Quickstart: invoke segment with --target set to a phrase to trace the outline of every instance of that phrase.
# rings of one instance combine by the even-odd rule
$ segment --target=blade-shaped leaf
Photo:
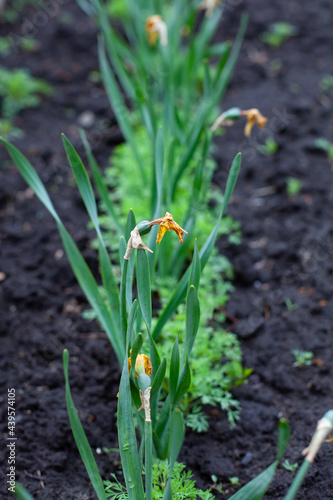
[[[25,488],[24,486],[17,482],[15,482],[15,485],[14,496],[16,500],[35,500]]]
[[[165,376],[166,370],[166,358],[164,357],[156,373],[152,384],[151,395],[151,404],[153,404],[158,395],[159,391],[161,387]]]
[[[179,370],[180,362],[179,357],[178,336],[177,334],[173,347],[171,356],[169,376],[170,393],[171,407],[173,407],[177,389],[179,376]]]
[[[169,466],[169,477],[163,498],[163,500],[172,500],[172,492],[171,477],[173,468],[178,456],[184,439],[185,433],[185,426],[183,417],[182,413],[178,410],[173,412],[171,420],[170,443]]]
[[[138,297],[143,317],[149,331],[150,333],[151,329],[152,308],[151,297],[150,274],[147,256],[145,250],[138,250],[137,255],[137,279]]]
[[[173,408],[176,408],[175,407],[178,403],[184,396],[188,390],[190,386],[191,382],[191,372],[188,360],[188,358],[187,353],[185,357],[185,361],[184,365],[181,370],[179,376],[178,384],[173,404]]]
[[[117,420],[118,424],[118,436],[121,461],[129,500],[144,500],[144,494],[140,462],[135,431],[133,416],[129,373],[127,357],[125,357],[120,384],[118,402]]]
[[[230,500],[261,500],[267,491],[273,479],[280,460],[288,444],[290,435],[290,429],[288,423],[282,418],[279,423],[278,434],[278,453],[277,458],[270,466],[231,497]]]
[[[125,353],[118,331],[115,327],[113,320],[102,296],[100,292],[97,284],[87,264],[72,238],[66,229],[55,210],[51,200],[40,178],[30,163],[19,150],[1,137],[0,140],[5,146],[9,154],[28,184],[50,213],[55,219],[65,250],[73,271],[92,308],[94,309],[101,324],[107,334],[119,361],[121,363]]]
[[[62,134],[64,145],[68,160],[74,175],[78,187],[90,218],[97,234],[99,245],[99,250],[100,264],[103,284],[109,301],[112,315],[112,319],[115,324],[115,329],[120,329],[119,306],[119,293],[109,256],[108,255],[103,237],[99,224],[97,206],[90,180],[83,164],[77,152],[65,135]]]
[[[216,224],[202,248],[199,253],[201,266],[201,272],[202,272],[208,260],[214,246],[216,239],[220,223],[226,209],[236,183],[241,163],[241,153],[238,153],[233,161],[228,177],[225,193],[220,215]],[[186,295],[186,290],[188,286],[188,281],[190,273],[189,267],[184,274],[165,308],[160,316],[158,321],[155,326],[153,333],[153,337],[155,341],[158,337],[162,329],[177,307],[184,299]]]
[[[103,203],[105,207],[106,211],[109,216],[113,221],[117,232],[119,236],[123,236],[124,232],[119,220],[112,202],[110,196],[108,189],[106,185],[101,171],[93,154],[89,143],[86,136],[85,132],[81,128],[80,134],[85,150],[89,164],[93,177],[99,196]]]
[[[186,312],[186,318],[185,343],[186,347],[187,355],[190,356],[196,337],[199,325],[200,319],[200,306],[195,287],[191,286],[187,297]]]
[[[122,95],[118,86],[116,80],[106,56],[104,47],[101,41],[99,43],[99,55],[100,67],[103,80],[114,114],[115,113],[119,126],[120,126],[126,140],[130,145],[135,159],[139,168],[139,172],[143,182],[146,182],[146,176],[143,165],[142,160],[137,148],[135,136],[128,118],[128,111],[124,102]]]
[[[78,448],[91,482],[99,500],[106,500],[106,496],[102,480],[96,462],[77,412],[71,394],[68,375],[69,354],[66,348],[63,352],[63,363],[65,380],[66,390],[66,401],[68,414],[74,438]]]

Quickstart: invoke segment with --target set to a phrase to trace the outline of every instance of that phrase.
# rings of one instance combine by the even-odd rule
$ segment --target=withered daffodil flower
[[[160,226],[157,237],[157,243],[160,243],[166,231],[174,230],[179,238],[181,244],[182,242],[183,244],[183,237],[184,233],[188,233],[183,229],[173,220],[173,215],[168,212],[166,212],[165,216],[154,221],[153,222],[154,224],[158,224]]]
[[[135,378],[139,378],[140,373],[144,373],[150,377],[152,372],[152,366],[150,361],[148,357],[144,354],[138,354],[136,358],[135,365]],[[131,355],[128,359],[128,364],[129,372],[131,369]],[[132,350],[131,349],[130,352],[130,356],[132,352]]]
[[[160,15],[153,15],[147,18],[145,26],[148,38],[148,41],[151,46],[155,46],[155,45],[159,36],[160,39],[160,43],[164,46],[168,44],[167,26]]]
[[[147,247],[142,241],[141,236],[145,235],[151,231],[152,226],[156,225],[160,226],[157,236],[157,243],[160,243],[166,231],[174,230],[178,236],[181,244],[183,241],[183,235],[188,232],[186,231],[177,224],[174,220],[172,214],[166,212],[165,216],[151,221],[141,221],[131,232],[131,236],[128,241],[127,246],[126,252],[124,256],[124,260],[129,260],[133,248],[139,249],[143,249],[147,250],[153,254],[152,250]]]
[[[247,123],[244,130],[244,136],[249,137],[251,133],[253,127],[256,122],[262,130],[263,126],[264,127],[268,120],[267,118],[263,116],[257,108],[251,108],[253,109],[245,110],[241,111],[240,115],[242,116],[246,116],[247,118]]]

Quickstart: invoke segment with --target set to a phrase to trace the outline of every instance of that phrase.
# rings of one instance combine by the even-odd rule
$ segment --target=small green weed
[[[11,44],[8,38],[6,37],[0,37],[0,54],[4,57],[10,54],[11,50]]]
[[[296,196],[301,190],[302,188],[302,182],[298,179],[293,177],[289,177],[287,180],[286,185],[286,189],[289,196],[292,197]]]
[[[333,90],[333,75],[326,75],[320,80],[319,85],[320,89],[323,91],[328,91]]]
[[[276,153],[278,149],[278,145],[274,139],[270,137],[268,137],[263,144],[258,147],[259,152],[264,155],[266,156],[270,156]]]
[[[289,298],[286,298],[285,301],[286,306],[289,312],[291,312],[297,309],[298,308],[298,304],[291,302],[293,301]]]
[[[315,146],[319,149],[324,150],[327,154],[327,156],[329,160],[333,160],[333,143],[330,142],[326,139],[324,138],[320,138],[315,141]]]
[[[226,483],[224,486],[223,484],[218,482],[218,479],[216,475],[212,475],[211,478],[213,482],[212,488],[217,491],[221,494],[223,495],[227,493],[224,490],[225,487],[233,485],[240,486],[239,480],[238,477],[230,477],[229,479],[229,483]]]
[[[277,48],[290,37],[295,35],[297,31],[295,27],[291,24],[287,22],[277,22],[270,25],[267,32],[262,33],[261,38],[263,41],[271,47]]]
[[[294,472],[298,467],[298,463],[291,464],[289,460],[286,459],[282,464],[282,465],[287,471]]]
[[[2,107],[1,111],[4,118],[11,119],[15,117],[23,108],[39,106],[40,98],[38,94],[51,94],[51,86],[42,80],[32,77],[28,71],[23,69],[7,70],[6,68],[0,67],[0,95],[2,98]]]
[[[312,364],[313,353],[310,351],[304,351],[296,349],[295,349],[291,351],[296,360],[293,364],[293,366],[297,367],[308,366]]]

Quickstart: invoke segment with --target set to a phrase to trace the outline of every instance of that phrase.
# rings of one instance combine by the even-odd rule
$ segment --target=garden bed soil
[[[179,458],[193,471],[199,487],[207,488],[215,474],[225,493],[216,492],[216,499],[229,498],[237,488],[229,484],[229,478],[236,476],[243,485],[275,460],[278,419],[284,416],[291,425],[291,440],[285,456],[293,464],[302,462],[301,454],[322,415],[332,407],[333,278],[333,172],[325,155],[313,146],[318,137],[332,138],[332,94],[320,91],[319,84],[325,74],[333,74],[332,4],[328,1],[260,2],[260,0],[226,2],[225,13],[218,34],[220,40],[235,37],[241,11],[249,12],[249,24],[235,74],[223,104],[225,109],[235,105],[245,109],[257,106],[269,120],[265,131],[254,130],[250,140],[243,137],[243,123],[237,123],[216,140],[216,157],[220,166],[213,181],[224,189],[227,169],[238,150],[243,152],[242,170],[228,211],[242,223],[243,242],[238,246],[229,245],[225,239],[218,240],[219,249],[231,260],[235,270],[234,292],[226,307],[230,320],[225,325],[240,336],[244,357],[244,365],[253,369],[249,382],[233,392],[242,405],[241,421],[230,431],[225,413],[215,408],[205,408],[210,420],[209,431],[203,434],[188,432]],[[7,388],[16,390],[16,475],[37,500],[86,500],[95,498],[72,435],[66,410],[61,352],[67,347],[70,354],[70,378],[74,400],[104,479],[112,472],[119,474],[119,453],[105,454],[102,448],[117,448],[115,411],[119,379],[119,367],[108,341],[96,323],[83,320],[81,314],[88,306],[68,264],[54,221],[27,187],[3,149],[1,149],[0,195],[1,277],[0,369],[2,446],[0,452],[1,498],[8,498],[6,480],[8,469],[6,445]],[[96,54],[96,27],[73,2],[62,2],[58,13],[36,29],[37,51],[29,55],[19,50],[2,62],[7,68],[28,67],[34,76],[43,78],[54,86],[54,95],[43,99],[40,108],[23,110],[15,123],[26,135],[15,142],[37,169],[52,196],[57,210],[93,270],[97,272],[96,253],[89,247],[93,234],[87,230],[87,217],[80,197],[74,186],[61,141],[62,131],[78,146],[78,127],[90,123],[87,130],[101,165],[106,166],[112,149],[122,138],[101,85],[93,82],[89,76],[98,66]],[[302,487],[299,498],[309,500],[333,498],[333,443],[323,446]],[[277,49],[270,49],[258,36],[275,21],[289,21],[297,27],[297,34]],[[281,466],[265,498],[283,499],[294,475]],[[22,34],[23,20],[37,21],[37,10],[25,11],[22,22],[13,27],[0,25],[1,35]],[[294,367],[292,349],[312,351],[314,358],[311,366]],[[270,134],[278,144],[278,151],[272,156],[261,155],[256,147]],[[292,197],[287,194],[286,185],[288,177],[297,177],[302,183],[301,191]]]

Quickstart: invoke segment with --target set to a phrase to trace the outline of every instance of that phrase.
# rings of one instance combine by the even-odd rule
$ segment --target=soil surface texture
[[[227,1],[217,40],[234,39],[243,10],[249,13],[248,28],[234,76],[223,102],[224,110],[236,105],[243,109],[258,107],[269,120],[264,130],[254,129],[249,140],[242,135],[245,123],[240,121],[215,140],[219,167],[213,181],[224,190],[227,169],[238,150],[243,152],[242,170],[228,211],[242,224],[242,244],[234,247],[221,238],[218,248],[229,258],[235,269],[234,292],[226,307],[230,321],[225,325],[241,338],[245,366],[254,369],[248,383],[234,391],[242,406],[241,421],[230,431],[225,412],[205,407],[211,423],[207,434],[188,432],[179,458],[193,471],[199,487],[208,488],[215,474],[224,492],[215,491],[217,499],[228,499],[237,489],[228,479],[237,476],[243,485],[275,461],[278,420],[284,416],[291,425],[291,439],[285,457],[291,464],[299,463],[318,421],[333,405],[333,297],[333,171],[325,153],[315,147],[316,138],[332,139],[333,89],[322,90],[320,84],[325,75],[333,75],[333,6],[330,0],[264,2],[257,0]],[[1,403],[0,498],[10,498],[7,491],[8,455],[6,448],[7,418],[7,388],[16,388],[16,476],[38,500],[89,500],[95,498],[71,432],[66,409],[61,351],[66,347],[70,353],[70,378],[73,398],[104,479],[114,472],[121,478],[119,453],[104,454],[103,448],[117,448],[116,403],[120,371],[109,342],[96,323],[84,321],[81,314],[88,306],[68,264],[54,221],[28,187],[2,148],[0,152],[0,227],[1,249],[0,274],[1,317],[0,322],[0,399]],[[61,140],[62,131],[79,148],[78,126],[85,126],[101,166],[106,167],[113,146],[123,140],[101,84],[94,82],[92,75],[97,68],[97,31],[92,21],[72,2],[59,1],[59,12],[42,17],[37,9],[26,10],[16,26],[0,25],[0,36],[22,35],[32,21],[38,49],[28,55],[19,47],[1,63],[8,68],[25,67],[54,86],[53,95],[42,99],[41,107],[23,110],[14,122],[26,135],[15,142],[37,170],[50,193],[57,210],[94,272],[98,271],[96,254],[90,245],[93,234],[87,228],[88,219],[81,199],[73,183]],[[324,444],[297,497],[304,500],[327,500],[333,498],[333,444]],[[273,50],[260,39],[271,23],[285,21],[295,26],[295,35]],[[282,500],[295,474],[280,466],[265,498]],[[292,349],[313,352],[312,365],[295,367]],[[274,155],[264,155],[259,148],[269,136],[279,145]],[[298,178],[302,188],[294,195],[288,194],[288,178]]]

